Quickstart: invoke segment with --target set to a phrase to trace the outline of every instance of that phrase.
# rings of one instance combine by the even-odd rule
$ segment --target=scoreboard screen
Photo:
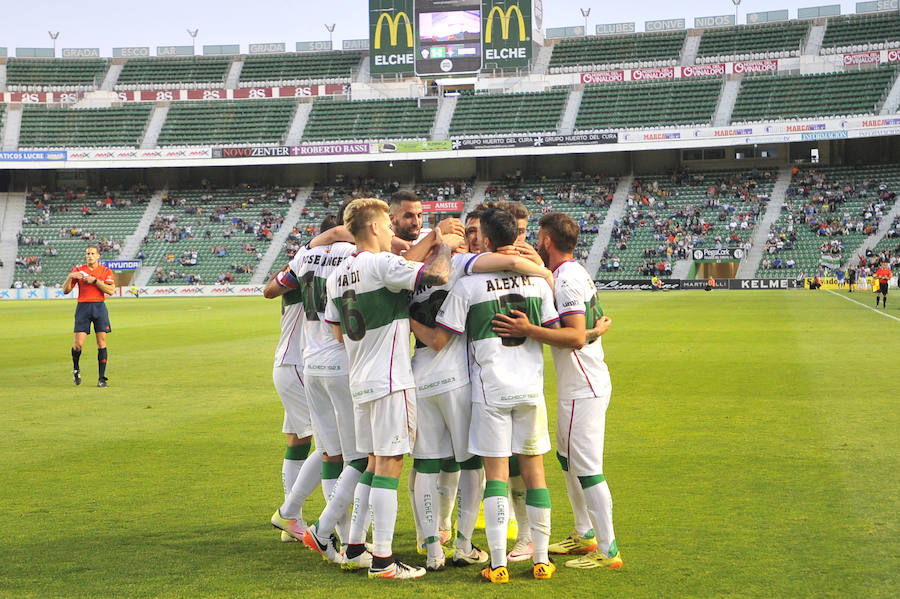
[[[417,75],[446,75],[478,72],[482,66],[482,29],[481,0],[415,0],[415,16],[417,29],[415,71]]]

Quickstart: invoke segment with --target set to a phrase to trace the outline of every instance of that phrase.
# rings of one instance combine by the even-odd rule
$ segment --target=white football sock
[[[484,498],[483,502],[484,506],[485,530],[489,550],[491,557],[491,567],[507,566],[507,533],[509,504],[506,496],[492,496]]]
[[[353,507],[348,536],[348,542],[352,544],[364,543],[367,535],[371,520],[370,515],[369,498],[371,490],[371,485],[367,482],[359,482],[356,486],[353,502]],[[371,481],[370,475],[367,480]]]
[[[413,513],[413,521],[415,529],[417,548],[424,542],[424,537],[420,525],[420,519],[419,510],[416,499],[415,490],[417,471],[414,465],[410,469],[407,488]]]
[[[285,499],[289,495],[295,481],[302,467],[306,460],[294,460],[284,459],[282,467],[282,480]]]
[[[577,476],[570,470],[564,472],[564,476],[575,523],[575,531],[578,536],[584,537],[592,527],[592,523],[585,504],[585,499],[581,484]]]
[[[392,542],[398,508],[397,493],[396,489],[373,487],[370,493],[369,500],[373,516],[373,555],[384,557],[392,555]]]
[[[509,481],[510,497],[513,509],[512,514],[518,522],[518,532],[516,542],[528,542],[532,541],[528,513],[525,500],[526,496],[526,487],[523,479],[520,474],[519,476],[510,476]]]
[[[314,491],[320,481],[321,465],[323,457],[321,453],[315,452],[304,462],[285,500],[280,509],[283,518],[302,518],[302,506],[305,501]]]
[[[610,547],[615,539],[612,517],[612,497],[607,482],[604,480],[599,483],[591,486],[583,490],[585,496],[587,508],[591,517],[599,548],[608,558]]]
[[[471,539],[474,533],[474,529],[477,519],[483,491],[483,469],[464,469],[460,471],[458,490],[459,499],[458,504],[456,548],[467,554],[471,550]]]
[[[526,507],[530,524],[534,552],[533,557],[533,563],[549,563],[548,554],[548,550],[551,527],[551,509],[529,505]]]
[[[437,485],[439,473],[426,473],[419,471],[416,476],[414,493],[418,524],[418,528],[421,532],[423,539],[426,543],[429,557],[435,558],[442,552],[439,539],[437,505],[439,503]]]
[[[452,515],[457,496],[457,491],[461,474],[461,470],[450,472],[441,471],[438,477],[437,490],[440,499],[439,528],[448,530],[452,529]]]
[[[318,529],[325,534],[333,530],[340,519],[347,514],[354,496],[356,486],[360,479],[362,472],[347,464],[334,485],[330,498],[318,520]]]

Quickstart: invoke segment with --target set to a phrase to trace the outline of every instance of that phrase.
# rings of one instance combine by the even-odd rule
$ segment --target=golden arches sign
[[[405,30],[407,38],[407,46],[412,48],[414,43],[411,21],[405,12],[399,10],[393,18],[389,13],[385,12],[380,15],[376,24],[375,32],[374,47],[377,50],[381,48],[382,32],[382,26],[385,19],[388,24],[391,46],[396,46],[398,39],[398,31],[401,18],[405,21]]]
[[[519,31],[519,41],[526,41],[526,35],[524,18],[520,8],[516,5],[512,5],[507,8],[505,12],[501,6],[494,6],[491,10],[487,18],[487,22],[484,39],[484,43],[491,43],[492,37],[493,19],[495,11],[499,14],[501,29],[501,40],[508,40],[510,23],[514,11],[517,15],[517,19]]]

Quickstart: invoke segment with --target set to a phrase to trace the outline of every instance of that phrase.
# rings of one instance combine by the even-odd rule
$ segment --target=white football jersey
[[[437,324],[457,334],[467,333],[472,355],[471,376],[473,401],[496,407],[508,407],[518,405],[537,405],[543,402],[543,349],[541,343],[529,338],[501,338],[493,331],[491,322],[496,314],[519,310],[525,313],[531,322],[547,326],[559,320],[550,288],[544,279],[508,272],[466,275],[457,281],[444,301],[436,319]]]
[[[611,384],[608,368],[604,361],[604,355],[601,339],[596,339],[579,350],[551,347],[557,376],[557,392],[559,398],[574,399],[601,397],[609,396],[611,389]],[[593,328],[603,313],[598,301],[597,291],[591,278],[585,269],[574,260],[567,260],[557,266],[554,272],[555,282],[554,294],[557,308],[561,318],[571,314],[585,314],[586,329]]]
[[[463,386],[469,382],[467,351],[466,339],[461,335],[454,335],[439,353],[417,341],[412,363],[417,389],[417,397],[426,397],[436,395]],[[411,317],[430,327],[436,326],[435,319],[453,284],[461,277],[471,272],[471,268],[478,256],[477,254],[454,254],[451,258],[451,269],[447,284],[436,286],[419,285],[414,292],[410,304],[409,312]]]
[[[355,251],[355,244],[339,242],[329,246],[321,246],[307,250],[295,273],[298,279],[303,299],[305,316],[305,327],[304,373],[308,375],[329,376],[347,375],[348,371],[348,360],[346,351],[343,345],[335,339],[331,325],[325,322],[324,317],[326,302],[326,279],[342,263],[344,259]]]
[[[342,263],[328,278],[326,283],[327,297],[325,320],[328,324],[340,324],[349,361],[349,376],[352,399],[358,403],[368,402],[398,391],[415,387],[410,360],[410,331],[408,317],[409,292],[416,288],[425,264],[413,262],[387,252],[374,253],[363,251],[345,258]]]
[[[288,365],[303,365],[303,352],[305,344],[304,326],[305,322],[301,292],[299,288],[289,290],[281,296],[282,303],[281,330],[279,342],[276,350],[274,366]],[[301,247],[290,264],[292,271],[295,263],[306,249]]]

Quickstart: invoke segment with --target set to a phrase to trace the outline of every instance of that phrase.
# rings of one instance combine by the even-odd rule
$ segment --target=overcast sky
[[[191,45],[186,28],[198,28],[197,53],[202,53],[201,45],[240,44],[244,53],[249,43],[285,42],[291,52],[296,41],[328,40],[325,24],[335,23],[334,48],[339,49],[341,40],[367,38],[367,0],[149,0],[135,2],[98,0],[38,0],[30,2],[5,2],[0,30],[0,47],[8,48],[8,56],[15,56],[16,47],[53,47],[47,31],[59,32],[57,43],[58,53],[63,48],[100,48],[102,56],[112,56],[112,47],[149,46],[153,56],[157,45]],[[545,28],[584,25],[580,8],[590,8],[589,32],[599,23],[636,22],[640,32],[646,20],[685,18],[687,27],[693,27],[693,17],[734,14],[732,0],[644,0],[640,2],[577,0],[544,0]],[[789,8],[790,19],[796,18],[797,8],[839,4],[832,1],[741,0],[738,23],[745,23],[745,13]],[[854,13],[856,1],[840,1],[842,15]]]

